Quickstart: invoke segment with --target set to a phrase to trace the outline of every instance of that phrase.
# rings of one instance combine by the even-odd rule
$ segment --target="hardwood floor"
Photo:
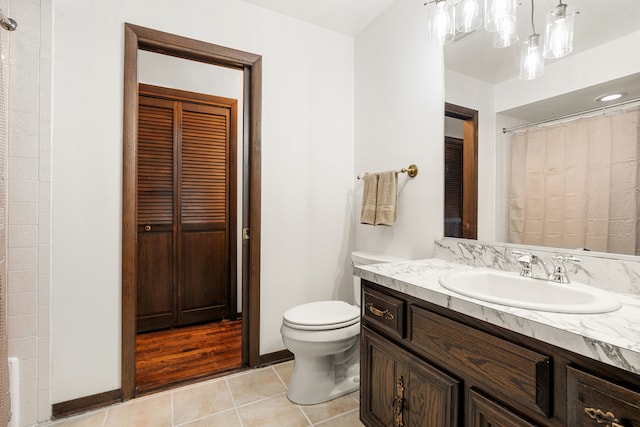
[[[211,376],[223,372],[242,367],[242,320],[235,321],[225,321],[174,329],[138,334],[136,338],[136,389],[138,393],[158,389],[173,384],[189,380]]]

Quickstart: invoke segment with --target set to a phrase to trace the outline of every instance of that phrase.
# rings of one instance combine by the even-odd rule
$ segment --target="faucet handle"
[[[537,260],[536,256],[529,252],[522,251],[516,250],[512,250],[511,254],[515,256],[516,255],[518,256],[517,261],[522,267],[520,275],[526,277],[531,277],[532,273],[532,266]]]
[[[560,265],[564,266],[567,261],[575,263],[580,263],[582,259],[573,256],[571,255],[558,255],[553,257],[553,259],[558,260]]]
[[[566,262],[578,263],[581,262],[581,259],[570,255],[557,255],[552,258],[559,261],[554,270],[553,276],[553,280],[557,282],[566,284],[570,282],[566,272]]]
[[[529,259],[531,259],[535,256],[530,252],[517,250],[511,250],[510,252],[512,256],[516,256],[518,257],[517,260],[519,261],[524,257],[529,257]]]

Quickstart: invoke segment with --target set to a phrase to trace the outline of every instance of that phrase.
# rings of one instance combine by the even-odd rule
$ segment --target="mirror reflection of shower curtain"
[[[639,179],[640,108],[595,117],[583,118],[569,122],[530,129],[511,135],[511,168],[509,202],[509,240],[513,243],[548,246],[573,249],[582,248],[597,251],[625,254],[640,254],[640,244],[638,220],[640,198]]]

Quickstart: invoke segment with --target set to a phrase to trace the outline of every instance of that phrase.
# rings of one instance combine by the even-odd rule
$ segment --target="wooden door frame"
[[[462,224],[462,234],[463,238],[472,239],[477,239],[477,221],[478,199],[478,111],[464,107],[445,102],[445,116],[459,119],[464,121],[463,154],[463,201]]]
[[[243,228],[250,229],[250,239],[243,241],[242,269],[243,349],[243,363],[253,367],[260,365],[259,349],[260,335],[260,278],[261,146],[261,122],[262,56],[130,24],[125,22],[124,54],[123,181],[122,234],[122,349],[121,372],[121,398],[125,401],[135,397],[136,301],[136,286],[137,264],[136,257],[137,237],[136,226],[137,208],[136,204],[138,85],[138,49],[240,70],[244,72],[243,198]]]

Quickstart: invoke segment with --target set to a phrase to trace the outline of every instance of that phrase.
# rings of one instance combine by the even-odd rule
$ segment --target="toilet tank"
[[[403,261],[406,259],[386,254],[371,252],[356,251],[351,254],[352,265],[357,266],[382,263]],[[360,277],[353,275],[354,298],[357,306],[361,306],[361,281]]]

